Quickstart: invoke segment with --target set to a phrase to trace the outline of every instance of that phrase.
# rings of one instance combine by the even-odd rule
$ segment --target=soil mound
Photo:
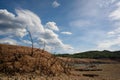
[[[18,46],[12,45],[0,44],[0,72],[7,74],[13,74],[13,75],[17,73],[21,74],[28,73],[34,73],[42,75],[57,75],[63,73],[69,73],[69,71],[66,67],[68,66],[65,66],[66,63],[60,59],[58,58],[57,58],[51,54],[46,51],[40,49],[34,48],[33,51],[34,54],[31,56],[32,49],[30,47]]]

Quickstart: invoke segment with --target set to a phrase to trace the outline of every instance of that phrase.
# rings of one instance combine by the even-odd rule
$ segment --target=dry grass
[[[113,60],[105,59],[107,60],[101,59],[83,59],[65,58],[57,58],[45,51],[35,48],[33,50],[34,53],[31,57],[31,48],[27,47],[19,46],[6,45],[0,44],[0,80],[120,80],[120,63],[117,62]],[[70,71],[70,74],[65,74],[69,72],[69,66],[65,64],[69,63],[73,63],[73,68],[75,68]],[[96,65],[95,66],[90,64],[93,63],[98,63],[96,62],[101,63]],[[84,71],[79,71],[82,69]],[[77,67],[76,65],[77,63]],[[104,63],[106,64],[103,64]]]
[[[33,74],[28,74],[28,73],[23,75],[9,76],[3,75],[5,74],[0,74],[0,76],[1,80],[120,80],[120,75],[119,77],[120,71],[120,64],[100,64],[96,66],[98,67],[96,68],[102,69],[102,71],[81,71],[83,72],[79,71],[74,71],[76,70],[71,71],[71,75],[62,74],[58,76],[49,77],[44,75],[45,76],[41,76]],[[75,67],[77,68],[81,68],[81,66],[77,66],[79,67]],[[89,75],[93,75],[92,77],[90,76],[89,78]]]
[[[8,74],[14,75],[18,73],[21,74],[28,73],[32,73],[42,75],[46,75],[53,76],[58,75],[65,72],[64,67],[65,69],[64,62],[57,58],[52,55],[46,51],[41,50],[36,48],[33,49],[34,54],[31,57],[30,53],[31,55],[31,49],[30,47],[18,46],[8,45],[0,44],[0,72],[2,72]],[[66,68],[66,72],[68,71]]]

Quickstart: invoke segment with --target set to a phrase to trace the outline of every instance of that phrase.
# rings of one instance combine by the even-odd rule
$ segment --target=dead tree
[[[34,52],[33,51],[34,46],[33,45],[33,39],[30,31],[27,29],[29,35],[32,45],[31,54],[29,55],[33,56]]]

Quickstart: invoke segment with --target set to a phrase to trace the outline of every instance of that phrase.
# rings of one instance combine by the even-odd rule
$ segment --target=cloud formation
[[[53,7],[55,8],[61,6],[59,5],[61,4],[56,1],[55,0],[52,4]]]
[[[17,17],[15,17],[15,15],[11,13],[4,9],[3,11],[1,8],[0,13],[0,35],[12,35],[16,36],[14,35],[22,37],[26,35],[26,29],[25,31],[24,26],[23,27],[20,21],[19,23]]]
[[[92,23],[88,20],[82,20],[78,19],[78,20],[71,21],[69,24],[70,26],[75,27],[84,27],[92,25],[90,24]]]
[[[59,31],[59,29],[56,24],[55,22],[48,22],[47,24],[46,22],[46,27],[50,29],[55,31]]]
[[[110,13],[109,17],[113,20],[120,20],[120,2],[115,5],[118,7],[115,11],[114,11]]]
[[[0,39],[0,43],[13,45],[17,45],[18,44],[16,40],[6,37],[7,38],[4,38]]]
[[[5,9],[1,9],[0,12],[0,35],[5,36],[13,36],[10,38],[15,37],[19,37],[24,39],[21,39],[23,43],[18,43],[21,44],[25,43],[27,44],[31,44],[31,42],[27,40],[29,39],[27,38],[23,38],[26,37],[29,35],[27,31],[28,29],[31,32],[33,39],[36,43],[33,44],[38,47],[38,46],[41,47],[43,46],[43,41],[44,42],[46,42],[46,46],[49,48],[53,48],[57,47],[62,51],[63,51],[70,48],[72,49],[73,48],[69,45],[63,43],[62,40],[59,39],[59,35],[54,32],[55,31],[59,31],[59,29],[56,24],[55,22],[50,22],[46,23],[46,26],[43,26],[41,23],[41,19],[34,13],[28,10],[18,9],[16,9],[16,15],[10,12],[9,12]],[[13,39],[4,38],[2,39],[1,39],[0,43],[6,43],[4,42],[11,44],[16,44],[17,41]],[[42,45],[39,45],[37,44],[38,42]]]
[[[107,32],[108,38],[104,40],[98,44],[98,48],[103,49],[111,49],[111,51],[114,47],[115,46],[120,46],[120,14],[119,16],[120,12],[120,2],[116,3],[115,5],[117,8],[110,13],[109,16],[108,16],[111,21],[113,21],[114,25],[114,29],[111,31]],[[116,49],[117,49],[117,48],[116,47]]]
[[[69,32],[61,32],[61,34],[71,35],[73,33]]]
[[[105,40],[99,43],[98,48],[103,50],[108,49],[112,50],[112,47],[115,46],[119,46],[120,44],[120,37],[117,38],[108,40]]]

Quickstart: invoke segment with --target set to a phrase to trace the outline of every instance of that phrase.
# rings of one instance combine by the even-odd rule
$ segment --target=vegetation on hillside
[[[58,75],[62,73],[67,73],[65,74],[69,73],[69,70],[67,66],[66,62],[65,62],[62,60],[47,52],[37,48],[33,48],[33,52],[34,53],[31,57],[31,50],[32,48],[28,47],[20,46],[10,45],[0,44],[0,73],[10,74],[11,75],[15,75],[17,73],[21,74],[28,73],[32,73],[36,74],[43,75],[53,76]]]
[[[80,53],[70,54],[55,54],[55,56],[62,57],[66,57],[79,58],[120,58],[120,51],[112,51],[114,52],[105,50],[103,51],[89,51]]]

